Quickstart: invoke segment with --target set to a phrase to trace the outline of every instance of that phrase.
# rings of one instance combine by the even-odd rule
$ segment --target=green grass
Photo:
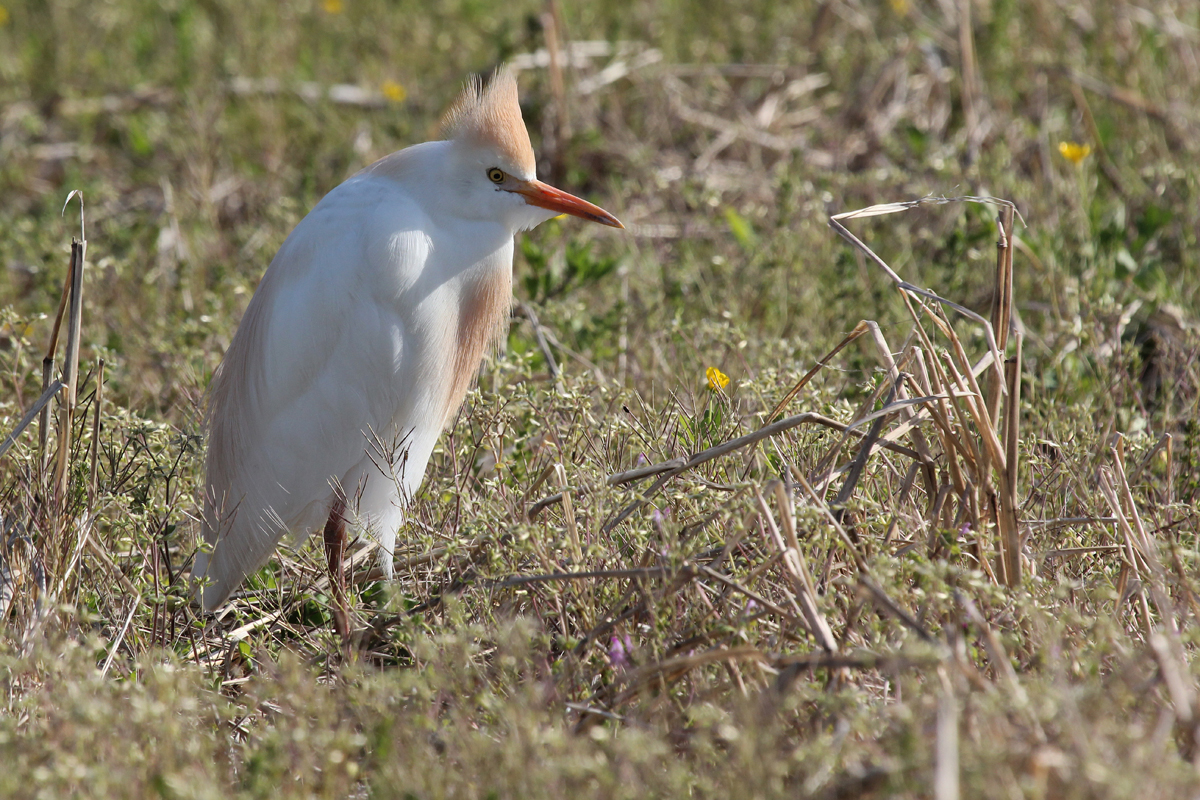
[[[2,3],[0,44],[0,422],[10,430],[41,391],[41,362],[79,219],[67,192],[82,190],[88,215],[80,401],[68,496],[57,501],[38,463],[36,423],[0,463],[5,566],[15,590],[0,635],[6,701],[0,717],[0,795],[171,797],[953,796],[936,779],[958,774],[963,797],[1193,797],[1197,784],[1197,501],[1200,496],[1200,319],[1199,12],[1184,4],[974,2],[968,32],[950,3],[561,3],[565,38],[610,41],[619,52],[566,72],[569,136],[554,136],[555,101],[546,69],[521,72],[522,102],[542,173],[619,215],[627,233],[555,220],[520,238],[513,286],[539,319],[562,375],[556,382],[527,315],[515,314],[504,351],[487,362],[455,425],[442,437],[401,538],[396,583],[360,582],[352,602],[371,627],[349,660],[334,634],[317,550],[283,551],[218,618],[199,619],[185,606],[182,579],[195,544],[204,390],[271,255],[322,194],[377,157],[430,136],[465,76],[544,46],[543,3],[115,1]],[[869,458],[845,506],[845,537],[827,519],[844,476],[818,487],[820,506],[794,482],[854,459],[859,447],[828,428],[807,424],[681,473],[623,523],[610,524],[651,482],[604,487],[605,475],[692,454],[757,429],[802,375],[866,318],[898,355],[920,321],[928,370],[959,342],[971,362],[988,351],[981,327],[951,312],[944,330],[827,225],[830,214],[929,195],[1005,197],[1018,205],[1013,312],[1024,329],[1017,507],[1025,580],[1013,589],[996,578],[999,533],[988,503],[999,473],[984,466],[935,504],[988,432],[960,411],[953,447],[927,422],[935,485],[910,472],[911,456],[883,449]],[[904,279],[989,316],[999,233],[992,206],[953,202],[847,224]],[[847,345],[786,407],[846,423],[881,405],[891,383],[869,336]],[[1117,433],[1130,489],[1119,516],[1149,531],[1132,553],[1104,493],[1110,478],[1121,492]],[[359,85],[377,99],[366,107],[301,97],[294,86]],[[805,622],[803,574],[844,660],[830,661]],[[771,527],[785,545],[792,503],[801,571],[790,572]],[[574,500],[528,516],[531,504],[558,491],[560,463]],[[635,68],[589,94],[579,89],[616,59]],[[100,431],[92,429],[96,362],[106,360]],[[239,79],[279,79],[285,91],[237,93]],[[715,365],[732,379],[723,393],[708,389],[705,372]],[[1059,154],[1060,141],[1091,145],[1078,165]],[[87,495],[91,444],[98,442],[98,492]]]

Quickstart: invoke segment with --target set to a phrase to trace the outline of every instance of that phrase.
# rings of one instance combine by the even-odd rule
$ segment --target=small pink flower
[[[608,659],[611,666],[623,671],[630,665],[630,654],[632,650],[632,641],[628,634],[620,635],[614,634],[611,638],[608,653]]]

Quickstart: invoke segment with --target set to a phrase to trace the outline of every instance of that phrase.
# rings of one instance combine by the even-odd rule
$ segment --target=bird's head
[[[472,216],[496,218],[505,222],[515,231],[529,229],[552,217],[565,213],[613,227],[623,228],[621,222],[610,213],[588,202],[536,180],[534,155],[520,109],[515,78],[510,70],[502,67],[486,85],[477,79],[470,82],[446,116],[442,128],[452,145],[453,163],[451,167],[460,201],[458,210],[460,214],[470,209]]]

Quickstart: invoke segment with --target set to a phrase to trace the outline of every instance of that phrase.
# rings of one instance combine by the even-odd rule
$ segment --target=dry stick
[[[927,416],[925,408],[914,409],[904,420],[886,433],[872,448],[872,454],[886,447],[887,443],[898,441],[907,435],[920,436],[926,443],[926,452],[929,452],[926,438],[919,428],[925,422],[936,421],[935,407],[931,405]],[[907,349],[901,361],[905,365],[917,362],[920,372],[925,372],[925,366],[920,363],[923,357],[923,348],[913,345]],[[923,392],[923,397],[915,405],[922,405],[926,402],[936,399],[940,401],[948,399],[944,396],[938,398],[938,393],[928,389],[928,376],[926,372],[924,383],[917,381],[917,392]],[[908,373],[908,379],[912,379],[921,373]],[[919,461],[917,466],[924,466]]]
[[[767,438],[807,423],[821,424],[843,431],[848,427],[815,413],[805,412],[762,427],[756,431],[725,442],[695,454],[686,460],[678,459],[613,475],[606,479],[606,485],[617,485],[651,475],[657,474],[662,475],[639,499],[625,509],[612,521],[605,525],[603,533],[607,534],[655,494],[670,478],[699,465]],[[529,509],[529,517],[534,516],[544,508],[561,501],[562,493],[541,499]],[[888,447],[896,452],[916,458],[916,453],[908,448],[898,448]]]
[[[0,446],[0,458],[6,453],[18,439],[20,435],[45,408],[63,386],[61,381],[57,380],[45,388],[42,394]]]
[[[959,456],[965,456],[967,452],[954,434],[954,426],[950,418],[950,408],[942,398],[929,405],[929,413],[932,418],[937,436],[941,441],[942,447],[954,492],[961,497],[966,491],[967,484],[962,475],[962,469],[959,463]],[[935,369],[931,372],[925,362],[924,350],[917,352],[917,364],[920,368],[919,375],[924,384],[925,394],[948,392],[948,388],[942,383],[941,374],[938,370],[936,356],[933,360]]]
[[[517,304],[533,329],[538,346],[547,364],[547,369],[552,381],[557,384],[561,378],[561,371],[554,357],[538,317],[536,313],[528,303],[521,301]]]
[[[927,643],[945,650],[943,645],[923,628],[916,620],[891,599],[873,579],[863,558],[846,532],[826,505],[797,469],[791,468],[790,472],[805,491],[818,509],[830,520],[841,539],[853,556],[858,570],[858,584],[877,604],[881,606],[892,616],[919,635]]]
[[[965,491],[965,484],[956,453],[962,453],[961,448],[954,434],[950,419],[950,414],[945,400],[941,399],[929,405],[930,415],[934,422],[936,432],[940,440],[954,490],[960,495]],[[922,349],[918,349],[915,360],[919,368],[918,376],[927,395],[939,394],[945,391],[936,371],[930,372]]]
[[[58,582],[56,587],[50,596],[52,602],[63,595],[67,583],[74,571],[80,559],[83,550],[92,539],[91,535],[95,519],[91,514],[86,514],[76,520],[79,536],[67,566]]]
[[[708,449],[686,460],[678,458],[648,466],[613,474],[606,478],[605,486],[617,486],[647,477],[664,473],[678,474],[700,463],[777,433],[808,422],[825,426],[846,434],[852,427],[815,413],[807,412],[765,426],[756,432]],[[866,321],[861,321],[853,331],[849,334],[798,382],[768,416],[768,420],[772,419],[796,396],[806,383],[842,349],[868,330]],[[526,516],[529,520],[548,506],[561,502],[562,492],[541,499],[527,510]],[[882,442],[877,445],[916,460],[920,459],[919,453],[892,442]],[[532,491],[547,477],[548,473],[540,477],[527,493]],[[867,434],[860,431],[851,431],[861,438]],[[724,448],[735,442],[740,443],[729,449]]]
[[[998,498],[1015,497],[1015,487],[1010,487],[1007,460],[995,430],[991,425],[991,418],[977,400],[981,400],[978,385],[968,369],[966,376],[971,384],[971,392],[963,399],[985,446],[981,454],[986,457],[976,474],[981,486],[995,506],[999,541],[1000,564],[1004,583],[1011,588],[1019,585],[1021,580],[1018,523],[1015,506],[1010,509]],[[949,354],[945,354],[946,365],[961,386],[962,377],[958,372]],[[988,476],[994,467],[1000,485],[998,491],[992,487]],[[965,357],[959,344],[960,356],[965,363]],[[1009,542],[1015,542],[1018,546],[1010,548]]]
[[[881,258],[846,227],[842,221],[901,212],[929,204],[942,204],[954,202],[992,203],[1016,207],[1010,201],[965,196],[956,198],[922,198],[918,200],[875,205],[866,208],[830,216],[829,223],[836,232],[865,254],[873,262],[882,269],[901,291],[922,297],[955,310],[962,315],[980,324],[983,328],[994,360],[992,364],[1002,380],[1002,359],[991,324],[979,314],[932,291],[918,287],[905,281]]]
[[[1119,499],[1112,485],[1111,471],[1106,467],[1100,469],[1099,487],[1115,516],[1124,539],[1126,563],[1119,582],[1120,596],[1114,609],[1114,615],[1120,616],[1121,608],[1129,593],[1125,587],[1128,571],[1132,570],[1141,573],[1136,552],[1135,538]],[[1139,586],[1136,591],[1147,640],[1153,633],[1153,626],[1144,588]]]
[[[765,609],[785,620],[791,621],[804,627],[808,627],[805,620],[786,610],[746,586],[744,582],[739,582],[731,577],[718,572],[707,566],[698,564],[687,566],[700,574],[720,583],[752,600]],[[752,573],[750,577],[756,579],[757,575]],[[774,563],[772,559],[766,563]]]
[[[945,645],[933,636],[913,617],[896,603],[872,580],[863,572],[858,577],[858,584],[870,597],[890,615],[915,633],[927,644],[945,651]]]
[[[920,318],[912,304],[914,299],[906,295],[903,298],[916,326],[916,330],[930,356],[929,363],[932,368],[932,374],[936,382],[934,387],[939,391],[949,391],[954,382],[950,381],[937,358],[937,351],[921,323]],[[919,298],[914,298],[924,313],[948,339],[956,337],[948,323]],[[989,351],[979,362],[970,368],[971,374],[977,377],[993,364],[993,354]],[[969,452],[960,446],[960,451],[971,460],[970,466],[973,470],[978,460],[973,447]],[[956,407],[955,420],[960,421],[966,419],[961,413],[961,407]],[[943,413],[948,421],[951,415],[944,408],[942,403]],[[961,445],[961,441],[951,435],[951,441]],[[960,426],[965,437],[966,428]]]
[[[954,449],[963,457],[964,463],[961,472],[956,465],[952,472],[958,471],[962,482],[959,492],[959,501],[968,505],[972,510],[972,524],[975,529],[978,542],[978,560],[994,583],[999,584],[991,567],[983,541],[983,535],[976,510],[976,482],[981,474],[986,475],[986,465],[981,461],[983,457],[976,447],[975,439],[967,430],[967,418],[957,395],[951,392],[951,408],[953,412],[953,425],[959,434],[947,429],[947,440],[954,443]],[[936,378],[950,386],[952,381],[942,367],[941,360],[936,358],[931,360]],[[957,465],[957,459],[952,456],[952,451],[947,451],[952,464]],[[971,475],[977,476],[971,480]]]
[[[511,577],[490,582],[493,588],[507,588],[538,583],[559,582],[600,578],[664,577],[670,577],[674,574],[661,567],[649,567],[583,571],[511,576]]]
[[[1006,452],[1005,475],[1002,482],[1001,509],[1001,534],[1005,540],[1006,572],[1010,579],[1010,587],[1020,583],[1022,566],[1020,557],[1021,543],[1017,513],[1019,508],[1018,491],[1018,481],[1020,421],[1021,383],[1023,340],[1022,333],[1018,330],[1015,334],[1015,355],[1006,361],[1005,368],[1008,387],[1005,425],[1004,430]]]
[[[868,324],[878,356],[888,373],[895,388],[897,400],[907,400],[907,392],[898,368],[893,358],[888,345],[877,323],[871,320]],[[932,494],[937,484],[933,458],[923,432],[915,426],[912,430],[912,439],[914,448],[921,456],[920,463],[922,467],[925,486],[928,494]],[[905,408],[900,411],[900,419],[906,422],[913,422],[917,415],[912,408]],[[917,351],[907,345],[903,348],[906,352],[906,360],[911,362]]]
[[[775,419],[782,411],[799,393],[808,382],[835,356],[847,345],[868,331],[868,326],[876,324],[864,320],[859,322],[853,330],[834,348],[828,353],[800,379],[776,406],[765,418],[769,421]]]
[[[1157,454],[1170,446],[1172,436],[1169,432],[1162,434],[1150,451],[1143,458],[1138,465],[1128,477],[1129,483],[1132,485],[1137,483],[1142,473],[1149,465]],[[1168,492],[1167,504],[1171,503]]]
[[[1166,434],[1167,438],[1166,447],[1166,457],[1167,461],[1166,470],[1166,480],[1167,484],[1166,495],[1166,502],[1169,507],[1173,502],[1174,493],[1173,478],[1173,438],[1170,434]]]
[[[1012,266],[1012,245],[1013,208],[1005,205],[1000,211],[998,219],[999,237],[997,244],[997,258],[991,312],[991,321],[996,334],[998,347],[1001,353],[1005,352],[1011,320],[1013,283]],[[1000,400],[1001,392],[1000,377],[993,373],[989,375],[987,396],[989,414],[995,426],[1000,426]]]
[[[971,399],[962,379],[953,365],[952,358],[949,353],[942,353],[942,358],[934,360],[939,379],[945,383],[953,412],[954,425],[958,433],[954,440],[957,448],[965,456],[967,471],[975,476],[986,475],[987,464],[986,460],[986,452],[979,449],[968,427],[972,421],[971,414],[963,408]]]
[[[986,416],[986,410],[982,407],[983,393],[971,368],[971,364],[962,345],[961,341],[946,322],[946,329],[958,361],[964,367],[961,373],[955,368],[956,373],[960,379],[965,379],[967,387],[963,390],[967,395],[965,399],[967,408],[970,412],[983,441],[989,458],[1001,476],[1005,475],[1005,460],[1002,447],[990,417]],[[997,368],[1003,381],[1003,362],[997,362]],[[952,358],[947,361],[953,366]]]
[[[856,567],[860,573],[867,573],[868,569],[864,558],[851,538],[834,514],[824,502],[800,471],[793,466],[789,465],[789,472],[793,478],[803,489],[813,503],[832,524],[842,543],[846,546],[855,562]]]
[[[875,405],[880,402],[885,392],[890,392],[894,387],[890,381],[880,381],[873,391],[867,395],[853,413],[855,424],[847,428],[836,444],[821,457],[811,472],[814,483],[822,485],[822,494],[827,491],[834,475],[839,474],[838,470],[831,467],[837,460],[849,439],[848,433],[850,429],[857,427],[858,421],[863,420],[869,415],[873,421],[878,415],[870,413]],[[869,429],[865,436],[871,436]],[[885,408],[888,403],[884,402]],[[859,453],[863,452],[860,448]]]
[[[67,467],[70,455],[72,428],[77,397],[78,362],[80,339],[82,307],[82,279],[85,263],[87,241],[72,241],[72,249],[79,252],[73,259],[76,268],[72,270],[72,280],[66,349],[64,356],[64,376],[63,380],[66,397],[60,416],[59,449],[54,478],[55,493],[61,503],[65,500],[69,475]]]
[[[939,539],[938,533],[939,527],[938,521],[943,511],[946,498],[954,488],[949,484],[943,484],[939,488],[930,507],[927,517],[928,532],[926,546],[931,558],[937,556]],[[905,552],[915,546],[916,542],[904,548]]]
[[[1151,635],[1149,642],[1172,701],[1177,724],[1184,729],[1188,739],[1186,749],[1195,761],[1197,754],[1197,745],[1200,740],[1200,728],[1195,724],[1196,710],[1195,686],[1191,683],[1186,660],[1176,658],[1169,637],[1157,632]]]
[[[1159,557],[1156,542],[1147,534],[1136,506],[1124,469],[1123,458],[1114,459],[1114,469],[1116,480],[1116,487],[1133,523],[1133,530],[1136,534],[1139,548],[1146,562],[1146,571],[1151,594],[1163,620],[1165,628],[1171,636],[1178,637],[1179,631],[1172,604],[1165,588],[1165,570]]]
[[[629,688],[621,692],[613,702],[613,706],[620,705],[657,678],[664,675],[679,676],[697,667],[715,663],[727,663],[735,661],[757,661],[773,668],[796,666],[808,668],[830,668],[886,669],[890,667],[930,665],[938,663],[941,659],[927,657],[888,656],[869,652],[859,653],[809,653],[784,655],[764,652],[752,646],[733,648],[716,648],[703,652],[673,657],[635,669],[618,676],[608,689],[623,684],[629,684]]]
[[[834,514],[840,524],[845,520],[845,505],[849,500],[856,488],[871,452],[872,446],[878,439],[884,423],[884,417],[880,414],[872,423],[867,435],[851,463],[842,486],[835,500],[835,509]],[[899,373],[899,383],[893,383],[884,404],[885,409],[891,406],[904,379],[904,373]]]
[[[978,630],[998,678],[1002,678],[1016,707],[1028,713],[1029,707],[1028,696],[1021,684],[1001,640],[973,601],[956,589],[954,595],[970,621]],[[1035,714],[1027,713],[1028,720],[1042,742],[1046,740],[1044,731]]]
[[[899,496],[892,508],[890,518],[883,537],[882,547],[886,548],[890,543],[898,523],[901,510],[908,501],[916,475],[920,467],[920,463],[913,463],[905,474],[901,484]]]
[[[105,677],[115,657],[116,653],[124,639],[129,629],[135,612],[140,604],[142,597],[140,593],[137,593],[132,601],[129,612],[121,630],[117,637],[114,641],[102,668],[101,677]]]
[[[75,387],[78,365],[79,327],[81,311],[81,298],[82,276],[86,253],[86,218],[83,192],[73,189],[65,199],[61,214],[65,215],[65,211],[71,200],[78,196],[80,211],[80,234],[78,242],[73,238],[68,272],[43,366],[43,387],[47,385],[53,369],[61,325],[68,298],[70,299],[70,313],[68,323],[68,340],[62,381],[66,389],[68,404],[72,413],[74,409]],[[59,480],[59,470],[66,468],[62,445],[69,442],[70,430],[67,424],[60,433],[60,452],[55,478]],[[44,458],[48,426],[48,415],[43,415],[40,441]],[[69,420],[64,410],[64,420]]]
[[[115,563],[103,545],[99,542],[97,537],[87,536],[85,542],[87,547],[113,574],[128,594],[136,596],[139,592]]]
[[[976,55],[972,21],[970,0],[958,0],[958,28],[963,110],[967,137],[968,158],[973,162],[978,156],[980,141],[980,97]]]
[[[88,493],[89,508],[94,505],[98,483],[98,454],[100,446],[101,420],[101,408],[103,399],[105,359],[99,359],[97,371],[97,382],[94,397],[94,404],[92,426],[92,437],[89,468]]]
[[[817,603],[816,592],[795,532],[795,521],[789,493],[782,481],[772,481],[776,502],[783,524],[783,538],[761,492],[756,489],[756,498],[772,536],[783,555],[783,563],[795,591],[799,598],[799,604],[809,628],[822,648],[828,653],[838,653],[838,645],[830,627]]]
[[[75,271],[78,252],[76,248],[72,246],[68,269],[46,352],[42,364],[42,382],[43,392],[48,390],[53,372],[61,325],[66,310]],[[47,408],[41,415],[39,423],[39,467],[44,470],[46,463],[49,425],[49,409]]]
[[[1188,747],[1194,760],[1200,739],[1200,729],[1195,725],[1196,707],[1196,689],[1190,678],[1190,672],[1173,606],[1165,587],[1165,570],[1159,558],[1156,542],[1147,534],[1139,514],[1125,472],[1121,448],[1112,448],[1117,488],[1133,522],[1132,530],[1126,521],[1123,526],[1127,536],[1136,533],[1147,567],[1146,571],[1150,592],[1162,620],[1161,630],[1151,632],[1148,640],[1159,664],[1174,706],[1177,723],[1184,728],[1189,740]],[[1101,470],[1101,488],[1110,504],[1113,491],[1107,471]],[[1119,519],[1124,523],[1124,515],[1118,514]]]
[[[836,444],[819,461],[812,471],[815,482],[823,485],[824,492],[833,476],[855,470],[858,464],[881,449],[894,450],[896,436],[892,435],[886,439],[880,438],[881,424],[876,423],[864,435],[858,430],[861,426],[915,406],[927,404],[940,398],[935,395],[895,401],[895,385],[890,381],[884,381],[866,398],[856,411],[856,419],[842,429],[843,435]],[[836,469],[831,468],[848,440],[850,432],[861,435],[865,441],[859,450],[855,460]],[[908,432],[923,418],[914,416],[910,421],[902,423],[898,428]],[[885,390],[889,394],[881,408],[868,412],[880,399]],[[920,453],[906,448],[908,455],[920,464],[923,460]]]
[[[583,565],[583,556],[579,539],[575,516],[564,466],[560,463],[554,465],[557,480],[562,490],[561,494],[562,498],[563,514],[565,519],[569,542],[571,547],[571,554],[576,564]]]

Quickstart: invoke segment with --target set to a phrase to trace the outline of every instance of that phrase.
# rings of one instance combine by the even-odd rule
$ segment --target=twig
[[[810,423],[822,425],[844,433],[848,432],[861,437],[866,434],[822,415],[810,412],[805,412],[762,427],[756,431],[709,448],[686,459],[677,458],[656,464],[625,471],[608,476],[605,480],[606,486],[617,486],[655,475],[664,475],[669,478],[708,461],[803,424]],[[531,519],[547,507],[561,502],[563,493],[557,493],[541,499],[530,507],[527,514]],[[658,490],[666,480],[660,479],[634,506],[623,512],[611,526],[618,524]],[[879,445],[893,452],[918,460],[920,456],[911,449],[890,442]],[[606,532],[612,528],[606,525]]]
[[[537,343],[546,361],[551,380],[557,383],[560,378],[561,372],[552,352],[548,341],[536,313],[528,303],[520,301],[518,305],[524,315],[530,323],[533,329]]]
[[[67,341],[64,356],[63,382],[66,396],[61,415],[59,437],[59,450],[54,478],[55,492],[60,501],[65,499],[69,475],[67,465],[69,460],[73,421],[77,395],[78,362],[82,317],[82,279],[85,266],[87,245],[82,194],[76,190],[70,193],[64,206],[75,196],[79,197],[81,212],[81,239],[72,241],[72,262]]]
[[[662,567],[647,567],[645,568],[633,568],[553,573],[521,576],[515,576],[492,582],[493,588],[507,588],[538,583],[559,582],[600,578],[664,577],[669,577],[673,574]]]
[[[839,649],[831,628],[817,603],[815,588],[795,533],[795,524],[790,495],[781,481],[772,481],[777,503],[783,523],[783,536],[780,531],[762,493],[756,490],[756,498],[764,521],[783,557],[783,563],[799,607],[810,631],[824,650],[830,653],[837,653]]]
[[[1001,486],[1000,530],[1004,540],[1004,551],[1006,559],[1006,571],[1010,587],[1019,585],[1022,579],[1021,540],[1017,513],[1020,506],[1018,497],[1020,416],[1023,339],[1021,331],[1015,333],[1015,355],[1005,363],[1007,386],[1006,416],[1004,429],[1005,443],[1005,474]]]
[[[0,458],[8,451],[22,433],[48,404],[63,386],[61,381],[56,380],[44,390],[42,394],[0,446]]]
[[[103,400],[105,359],[99,359],[97,370],[96,386],[93,403],[92,437],[89,464],[88,493],[89,507],[94,504],[97,492],[98,466],[98,457],[100,446],[101,420],[101,411]]]
[[[889,614],[918,635],[926,643],[944,650],[944,645],[936,639],[914,618],[893,601],[882,589],[865,575],[860,573],[858,577],[858,583],[868,594],[871,598]]]
[[[116,653],[124,639],[130,627],[134,614],[138,607],[142,598],[139,592],[134,598],[125,621],[117,637],[114,641],[102,668],[101,673],[102,678],[106,675],[115,657]]]
[[[864,319],[830,351],[795,384],[765,418],[769,421],[775,419],[783,410],[797,395],[808,382],[838,353],[847,345],[861,336],[868,331],[868,322]]]

